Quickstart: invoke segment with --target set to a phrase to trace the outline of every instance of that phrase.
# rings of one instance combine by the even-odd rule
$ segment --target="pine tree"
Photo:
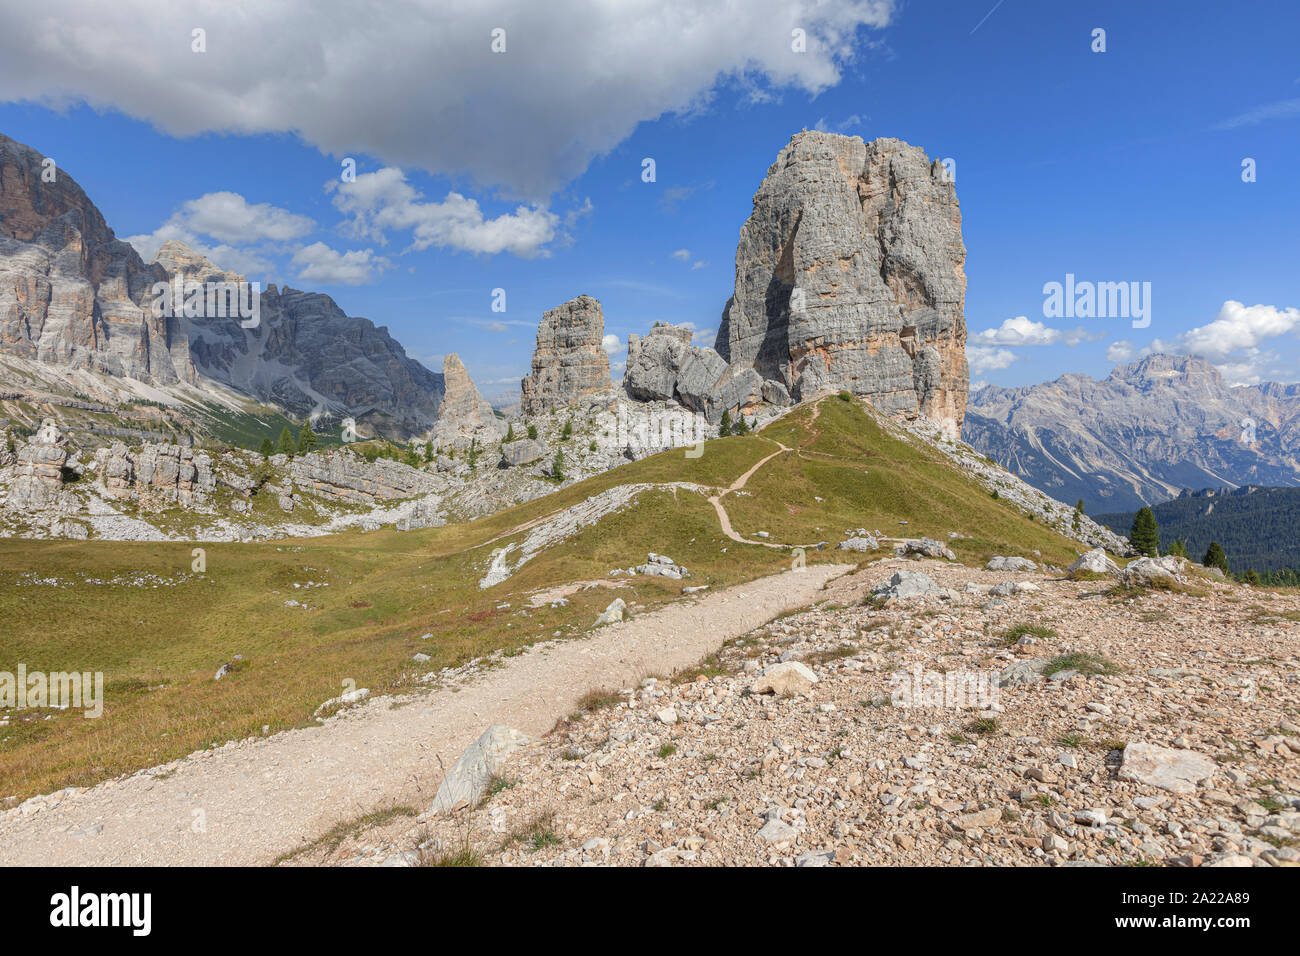
[[[1169,555],[1184,558],[1189,558],[1184,538],[1178,538],[1170,545],[1167,552]]]
[[[1252,586],[1259,586],[1261,582],[1260,578],[1256,571],[1252,568],[1247,571],[1243,578],[1243,582]]]
[[[572,420],[567,420],[563,427],[560,436],[560,441],[566,441],[571,437],[573,429]]]
[[[423,458],[426,463],[434,461],[434,447],[431,440],[425,441]]]
[[[313,431],[308,420],[299,433],[297,448],[298,454],[305,454],[315,449],[318,443],[318,438]]]
[[[1151,508],[1145,506],[1136,513],[1130,532],[1129,539],[1132,546],[1139,554],[1155,557],[1158,553],[1159,546],[1158,525]]]
[[[530,424],[527,429],[527,437],[532,440],[536,440],[538,436],[538,430],[536,424]]]
[[[1229,563],[1223,548],[1216,542],[1211,542],[1202,561],[1202,565],[1208,568],[1218,568],[1226,574],[1229,573]]]
[[[514,442],[515,438],[513,427],[513,423],[510,423],[504,439],[504,443]]]
[[[268,435],[268,437],[263,438],[259,451],[263,457],[269,457],[275,453],[275,447]]]
[[[555,457],[552,466],[552,477],[558,482],[564,480],[563,467],[563,456],[561,451],[557,449]]]
[[[728,410],[724,410],[719,426],[719,437],[729,437],[732,433],[732,424],[730,414]]]
[[[750,431],[750,427],[742,413],[742,415],[738,415],[736,424],[733,430],[733,434],[738,435],[747,435]]]
[[[1075,508],[1076,514],[1081,515],[1086,515],[1084,502],[1081,497],[1077,502]]]
[[[287,455],[293,457],[295,450],[295,443],[291,432],[287,425],[283,427],[278,439],[276,449],[277,453]]]

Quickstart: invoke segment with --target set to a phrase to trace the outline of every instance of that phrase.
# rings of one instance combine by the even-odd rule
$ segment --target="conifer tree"
[[[1158,525],[1151,508],[1145,506],[1136,513],[1130,532],[1129,539],[1131,544],[1138,553],[1153,557],[1157,555],[1159,547]]]

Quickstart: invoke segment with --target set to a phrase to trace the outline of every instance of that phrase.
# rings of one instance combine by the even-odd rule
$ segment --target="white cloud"
[[[272,269],[262,250],[236,247],[261,242],[282,242],[303,236],[316,226],[312,219],[266,203],[251,204],[239,193],[223,191],[208,194],[181,204],[166,221],[151,233],[125,237],[146,261],[152,260],[163,242],[170,239],[180,240],[222,268],[248,274],[260,274]]]
[[[697,260],[692,264],[691,269],[693,271],[701,269],[707,267],[707,262],[702,260]]]
[[[1173,350],[1200,355],[1213,362],[1223,361],[1234,352],[1255,349],[1267,340],[1300,330],[1300,309],[1294,308],[1281,309],[1271,306],[1259,304],[1248,307],[1234,299],[1224,303],[1215,319],[1207,325],[1195,328],[1181,334],[1172,346]],[[1169,347],[1170,343],[1160,342],[1160,346]]]
[[[261,240],[285,241],[300,237],[311,231],[316,226],[312,219],[266,203],[251,204],[240,194],[228,191],[222,191],[207,194],[197,199],[186,201],[172,218],[179,220],[195,232],[226,242],[246,243]]]
[[[618,335],[611,333],[606,333],[602,339],[602,346],[608,355],[612,356],[621,352],[626,348],[625,344],[621,341]]]
[[[298,274],[299,280],[345,285],[359,285],[369,282],[380,272],[392,264],[386,259],[376,255],[370,250],[355,250],[342,253],[331,248],[322,242],[316,242],[297,251],[292,260],[293,265],[302,267]]]
[[[1127,362],[1133,358],[1134,352],[1134,346],[1132,342],[1125,340],[1117,340],[1108,346],[1106,352],[1106,357],[1108,361],[1120,363]]]
[[[351,0],[281,0],[275,3],[213,3],[202,0],[44,0],[39,4],[9,4],[0,36],[0,99],[62,106],[84,102],[147,120],[170,135],[292,133],[338,158],[365,153],[389,164],[451,175],[465,174],[537,200],[550,194],[627,138],[641,121],[702,109],[723,85],[732,84],[759,100],[785,88],[816,94],[840,82],[842,71],[869,42],[862,28],[882,28],[891,20],[893,0],[749,0],[741,5],[728,0],[552,0],[544,4],[518,0],[388,0],[380,14]],[[191,30],[206,29],[206,53],[191,51]],[[505,29],[506,53],[491,52],[492,29]],[[791,30],[806,30],[806,53],[792,52]]]
[[[1007,319],[997,329],[986,329],[975,335],[973,340],[982,345],[989,346],[999,345],[1010,346],[1046,346],[1061,343],[1070,347],[1099,338],[1100,334],[1089,333],[1082,327],[1066,330],[1051,328],[1041,322],[1029,320],[1025,315]]]
[[[349,234],[387,245],[389,230],[412,231],[412,249],[421,250],[434,246],[484,254],[507,252],[525,258],[548,254],[544,246],[557,238],[559,216],[543,207],[519,205],[514,212],[487,219],[476,200],[451,191],[441,203],[424,201],[421,193],[409,183],[401,169],[386,167],[375,172],[359,174],[353,182],[329,181],[325,190],[334,194],[333,204],[349,218],[343,229]]]
[[[1018,360],[1018,356],[1008,349],[977,345],[968,345],[966,351],[968,362],[973,372],[982,373],[1005,369]]]
[[[690,251],[684,248],[675,251],[671,254],[671,258],[684,262],[690,261],[691,256]]]

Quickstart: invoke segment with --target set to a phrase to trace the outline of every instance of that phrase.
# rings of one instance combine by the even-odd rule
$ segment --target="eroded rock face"
[[[426,495],[443,489],[443,482],[435,476],[400,462],[384,459],[367,462],[348,452],[312,453],[294,458],[290,467],[292,481],[299,486],[325,498],[362,504]]]
[[[158,444],[146,443],[137,451],[131,451],[120,441],[109,448],[97,450],[95,455],[101,480],[107,492],[116,499],[136,497],[142,504],[156,506],[174,503],[184,507],[206,504],[216,485],[216,479],[209,456],[186,447],[165,443]]]
[[[40,510],[59,504],[63,487],[63,469],[68,457],[65,437],[52,419],[46,419],[31,441],[17,449],[15,475],[10,487],[7,502],[8,508],[25,511]]]
[[[481,445],[494,444],[506,433],[507,425],[497,418],[490,403],[482,398],[457,354],[451,353],[445,357],[442,371],[445,391],[439,411],[438,421],[433,430],[433,440],[437,446],[468,447],[474,439]]]
[[[710,423],[717,424],[724,411],[747,411],[764,400],[766,386],[758,372],[750,368],[733,368],[715,350],[691,344],[693,331],[682,326],[657,325],[644,336],[630,335],[628,342],[628,362],[624,377],[624,387],[629,396],[640,401],[676,401],[691,411],[702,413]]]
[[[182,322],[153,314],[151,287],[167,277],[161,265],[146,265],[131,245],[117,239],[101,214],[74,179],[35,150],[0,134],[0,351],[46,363],[166,384],[196,378]]]
[[[797,401],[829,387],[865,395],[886,411],[931,417],[954,435],[960,430],[967,400],[964,251],[956,192],[941,163],[930,161],[922,150],[895,139],[873,140],[815,132],[797,133],[780,153],[754,197],[754,210],[742,229],[737,250],[735,292],[724,311],[715,350],[734,367],[755,369],[761,378],[781,383]]]
[[[538,331],[531,375],[522,380],[521,410],[525,416],[536,416],[574,404],[584,396],[611,387],[609,359],[603,347],[604,323],[600,303],[591,296],[582,295],[544,313]]]

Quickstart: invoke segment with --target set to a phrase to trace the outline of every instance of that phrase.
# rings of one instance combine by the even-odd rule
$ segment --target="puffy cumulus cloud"
[[[1176,341],[1176,350],[1203,356],[1213,362],[1223,361],[1235,352],[1257,349],[1265,341],[1300,330],[1300,309],[1294,308],[1279,309],[1273,306],[1259,304],[1248,307],[1234,299],[1224,302],[1216,318],[1208,324],[1181,334]]]
[[[704,108],[722,85],[731,83],[759,100],[785,88],[816,94],[840,82],[841,72],[868,44],[862,28],[883,28],[892,19],[893,0],[746,0],[550,0],[546,4],[523,0],[388,0],[380,12],[348,0],[280,0],[274,3],[213,3],[208,0],[45,0],[38,4],[10,4],[0,36],[0,99],[61,106],[82,102],[145,119],[173,136],[191,136],[210,131],[244,134],[291,132],[337,158],[365,152],[391,165],[450,175],[468,174],[482,185],[501,186],[524,198],[543,199],[625,139],[641,121]],[[193,52],[192,29],[204,28],[206,52]],[[493,30],[504,29],[505,52],[492,52]],[[806,32],[805,53],[793,50],[794,29]]]
[[[163,242],[171,239],[180,240],[222,268],[248,274],[257,274],[271,270],[271,265],[265,257],[266,249],[257,248],[259,243],[281,243],[301,237],[316,227],[313,219],[267,203],[250,203],[238,193],[221,190],[182,203],[165,222],[151,233],[129,236],[125,238],[147,262],[154,257]]]
[[[1060,343],[1072,347],[1086,341],[1092,341],[1102,337],[1102,333],[1089,333],[1082,327],[1066,330],[1048,327],[1042,322],[1030,320],[1024,315],[1005,320],[997,329],[985,329],[973,337],[974,341],[983,346],[1046,346]]]
[[[477,201],[456,192],[449,192],[443,201],[425,201],[420,191],[410,184],[400,169],[386,167],[377,171],[359,174],[352,182],[330,181],[325,189],[333,195],[333,204],[348,217],[343,226],[345,233],[387,245],[389,231],[409,231],[412,237],[411,248],[418,250],[436,247],[486,254],[506,252],[525,258],[547,255],[546,245],[557,238],[560,220],[556,214],[542,207],[519,205],[514,212],[487,219]]]
[[[602,339],[602,346],[608,355],[613,356],[623,351],[626,347],[617,334],[611,333],[606,333]]]
[[[1108,361],[1120,363],[1131,361],[1135,353],[1135,348],[1132,342],[1125,340],[1118,340],[1108,345],[1106,352],[1106,357]]]
[[[370,281],[392,264],[382,256],[376,256],[370,249],[339,252],[320,241],[297,250],[292,259],[292,264],[300,269],[297,276],[298,280],[343,285],[361,285]]]
[[[1009,349],[996,347],[977,345],[968,345],[966,351],[967,360],[972,371],[978,373],[983,373],[1005,369],[1018,360],[1018,356]]]
[[[182,221],[195,232],[226,242],[245,243],[261,240],[286,241],[300,237],[311,231],[315,225],[313,219],[267,203],[250,204],[242,195],[229,191],[219,191],[185,202],[173,217]]]
[[[1282,308],[1260,304],[1249,306],[1234,300],[1226,300],[1214,320],[1205,325],[1193,328],[1171,339],[1155,339],[1147,346],[1138,351],[1138,355],[1157,353],[1182,353],[1200,356],[1215,365],[1230,384],[1255,384],[1268,379],[1294,381],[1296,377],[1294,362],[1286,364],[1278,352],[1267,347],[1268,343],[1286,336],[1300,334],[1300,308]]]

